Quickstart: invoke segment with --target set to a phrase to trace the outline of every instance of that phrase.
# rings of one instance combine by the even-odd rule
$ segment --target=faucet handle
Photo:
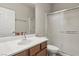
[[[13,32],[13,34],[17,32],[13,31],[12,34]]]
[[[26,32],[24,32],[24,35],[26,35]]]
[[[15,35],[15,31],[14,31],[10,34]]]

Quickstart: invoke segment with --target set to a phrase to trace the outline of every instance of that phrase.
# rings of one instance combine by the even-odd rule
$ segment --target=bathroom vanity
[[[39,44],[38,44],[30,48],[20,52],[14,55],[17,56],[47,56],[47,41],[44,42]]]
[[[25,41],[23,37],[19,37],[18,35],[18,38],[11,37],[12,40],[11,41],[1,42],[0,45],[0,56],[47,56],[48,55],[47,50],[47,41],[48,39],[44,37],[35,37],[27,38]],[[4,38],[7,39],[8,39],[8,38]],[[0,37],[0,39],[1,39],[1,38]],[[9,39],[10,39],[11,38],[9,38]]]

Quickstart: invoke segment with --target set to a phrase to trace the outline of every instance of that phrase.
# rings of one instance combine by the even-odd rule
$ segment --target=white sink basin
[[[18,43],[19,45],[23,45],[28,44],[32,42],[32,40],[28,39],[23,39],[19,42]]]
[[[19,41],[18,44],[21,45],[26,45],[27,44],[28,45],[32,43],[33,42],[37,42],[38,40],[38,38],[34,37],[30,38],[26,38],[25,40],[25,38]]]

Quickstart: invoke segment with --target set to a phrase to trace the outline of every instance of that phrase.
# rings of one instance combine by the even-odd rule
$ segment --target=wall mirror
[[[13,36],[16,34],[19,35],[23,35],[23,33],[30,34],[34,34],[35,32],[35,11],[34,7],[29,7],[28,5],[26,6],[23,4],[18,4],[16,3],[12,4],[6,3],[8,4],[0,4],[0,37]]]

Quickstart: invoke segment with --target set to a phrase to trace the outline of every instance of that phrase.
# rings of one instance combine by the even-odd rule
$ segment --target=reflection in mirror
[[[23,33],[30,34],[34,34],[35,32],[35,8],[27,5],[17,3],[11,4],[8,3],[4,4],[6,3],[2,4],[4,3],[0,4],[1,8],[0,6],[0,37],[14,36],[16,35],[14,34],[19,35],[23,35]]]
[[[12,10],[7,9],[2,7],[0,7],[0,37],[11,36],[12,35],[16,35],[12,33],[15,32],[15,12]]]
[[[27,20],[20,19],[16,19],[15,23],[16,21],[16,35],[23,35],[24,33],[29,34],[34,34],[35,32],[35,21],[30,18],[25,19]]]

